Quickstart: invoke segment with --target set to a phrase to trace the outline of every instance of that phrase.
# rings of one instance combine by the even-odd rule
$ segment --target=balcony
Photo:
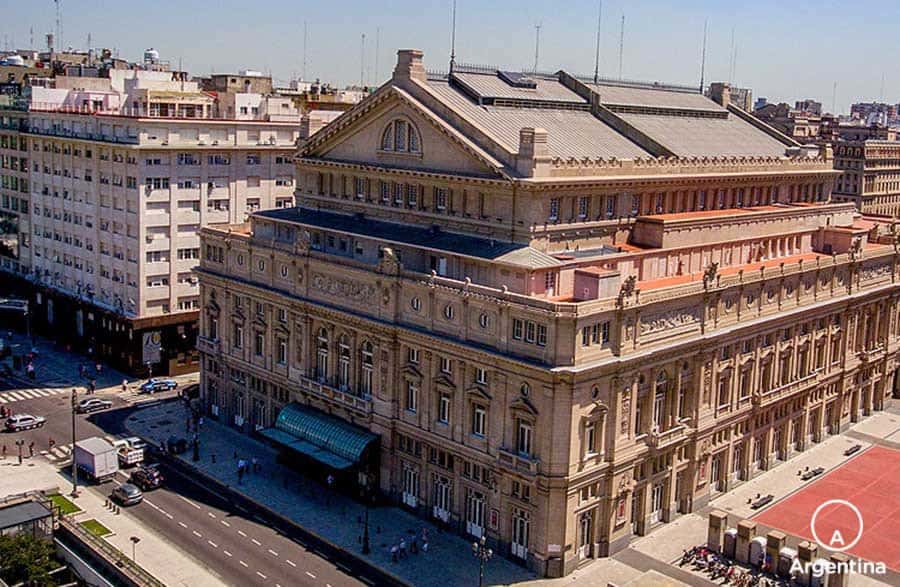
[[[372,402],[370,398],[361,397],[348,392],[342,391],[325,383],[318,382],[302,374],[299,370],[291,369],[291,379],[297,382],[299,388],[302,392],[310,394],[366,415],[372,413]]]
[[[219,340],[202,336],[198,336],[197,341],[197,347],[200,352],[211,354],[219,354],[221,351],[221,344]]]
[[[498,463],[501,467],[513,472],[529,475],[535,475],[538,473],[540,461],[538,459],[522,455],[509,449],[500,447],[498,450]]]
[[[752,395],[751,401],[753,406],[758,408],[769,405],[799,391],[816,380],[819,370],[815,370],[807,375],[789,383],[765,392],[758,391]]]
[[[686,438],[686,427],[683,425],[677,425],[669,429],[661,432],[655,429],[644,436],[644,440],[649,447],[658,451],[664,450]]]

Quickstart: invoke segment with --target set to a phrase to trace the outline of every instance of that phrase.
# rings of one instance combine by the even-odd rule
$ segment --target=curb
[[[348,559],[352,567],[363,567],[369,570],[379,585],[394,585],[400,587],[412,587],[411,583],[355,553],[351,552],[264,505],[178,457],[155,451],[157,458],[171,467],[180,475],[195,483],[198,477],[208,484],[213,486],[226,496],[232,496],[248,504],[265,518],[269,518],[271,522],[289,530],[282,533],[293,539],[292,533],[298,535],[308,543],[315,543],[304,545],[308,547],[316,543],[332,557],[336,554]],[[185,469],[191,474],[185,474]],[[233,503],[237,508],[238,504]]]

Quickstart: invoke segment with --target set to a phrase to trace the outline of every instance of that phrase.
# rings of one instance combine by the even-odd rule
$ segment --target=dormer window
[[[381,142],[381,150],[386,151],[414,153],[420,153],[420,142],[418,134],[413,125],[404,120],[395,120],[387,125],[382,135]]]

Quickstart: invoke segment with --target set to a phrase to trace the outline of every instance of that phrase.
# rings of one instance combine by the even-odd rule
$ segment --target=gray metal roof
[[[497,98],[521,100],[527,101],[532,100],[587,104],[586,100],[562,84],[558,80],[535,76],[530,77],[537,84],[534,89],[516,87],[511,85],[499,77],[498,73],[486,73],[454,72],[453,77],[464,84],[479,96],[486,98]]]
[[[92,437],[80,440],[75,443],[75,447],[88,451],[93,454],[97,454],[114,449],[113,445],[102,438],[98,437]]]
[[[401,224],[351,215],[301,208],[277,208],[255,213],[257,217],[288,221],[328,230],[367,237],[372,239],[458,254],[464,256],[494,261],[533,269],[560,265],[560,261],[522,244],[494,240],[442,231],[435,231],[428,228]]]
[[[491,106],[480,106],[457,89],[450,87],[446,80],[429,80],[428,85],[440,97],[443,102],[511,153],[518,152],[520,129],[528,127],[542,128],[548,131],[548,147],[551,155],[562,159],[577,158],[626,158],[647,157],[651,154],[611,128],[588,111],[544,108],[522,108]]]
[[[689,117],[643,114],[633,114],[619,113],[619,117],[672,151],[679,156],[769,156],[780,157],[784,156],[787,145],[729,112],[728,118]]]
[[[683,109],[710,112],[725,112],[724,108],[697,92],[680,91],[669,89],[656,89],[599,84],[586,84],[599,93],[601,104],[608,105],[637,106],[651,108],[676,109]]]
[[[0,509],[0,529],[4,529],[14,527],[18,525],[43,519],[52,516],[52,512],[41,504],[35,501],[28,501]]]

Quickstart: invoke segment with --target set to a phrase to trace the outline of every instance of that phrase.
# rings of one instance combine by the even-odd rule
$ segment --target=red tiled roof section
[[[814,260],[820,257],[828,257],[828,255],[812,252],[768,260],[758,262],[722,268],[717,272],[721,275],[733,275],[742,270],[746,272],[758,271],[762,268],[778,267],[781,263],[790,264]],[[689,283],[695,281],[702,281],[703,271],[691,274],[667,277],[641,281],[636,284],[638,288],[645,291]]]

